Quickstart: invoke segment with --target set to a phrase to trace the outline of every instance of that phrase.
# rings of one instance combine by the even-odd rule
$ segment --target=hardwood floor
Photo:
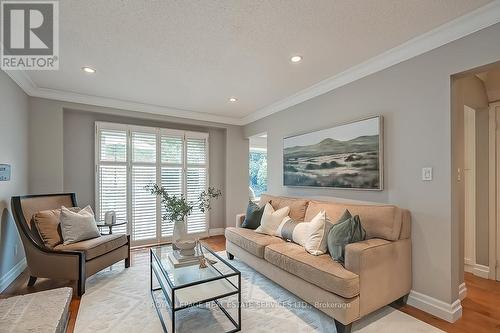
[[[447,332],[458,333],[483,333],[500,332],[500,282],[477,277],[470,273],[465,273],[465,280],[467,291],[467,297],[462,301],[463,313],[461,318],[453,324],[442,320],[429,314],[408,305],[403,306],[400,310],[408,314],[443,330]]]
[[[467,297],[462,301],[463,313],[462,318],[452,324],[431,315],[413,307],[408,305],[398,307],[399,310],[430,324],[444,331],[454,333],[473,333],[500,332],[500,282],[480,278],[466,272],[465,277],[465,281],[467,289]],[[27,272],[23,272],[0,296],[0,298],[30,293],[67,286],[73,287],[70,282],[39,279],[33,287],[28,287],[27,282],[29,277]],[[80,302],[80,298],[73,297],[70,307],[70,318],[67,333],[73,333]],[[214,251],[221,251],[225,250],[225,240],[224,236],[214,236],[201,240],[211,247]],[[140,252],[146,251],[146,248],[132,250],[131,254],[132,266],[134,262],[134,255]]]

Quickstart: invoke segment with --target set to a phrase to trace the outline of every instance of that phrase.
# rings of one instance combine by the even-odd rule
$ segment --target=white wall
[[[310,100],[245,126],[245,137],[264,132],[268,133],[268,171],[269,193],[309,197],[338,197],[366,201],[392,203],[409,209],[412,213],[413,289],[449,305],[458,299],[458,288],[460,277],[460,260],[463,266],[463,254],[459,260],[459,220],[452,216],[452,184],[455,180],[452,170],[452,136],[450,75],[500,60],[500,23],[474,34]],[[284,137],[296,134],[330,127],[336,124],[375,114],[383,114],[385,123],[385,190],[379,192],[283,187],[282,182],[282,141]],[[430,182],[421,182],[421,167],[434,167],[434,180]]]
[[[27,194],[28,188],[28,99],[24,92],[2,71],[0,72],[0,164],[10,164],[12,171],[11,180],[7,182],[0,182],[0,291],[7,287],[24,268],[23,262],[24,254],[17,230],[10,209],[10,196]]]

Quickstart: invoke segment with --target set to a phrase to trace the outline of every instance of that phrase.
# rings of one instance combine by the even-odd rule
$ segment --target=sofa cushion
[[[277,237],[261,234],[249,229],[241,228],[228,227],[225,232],[225,236],[227,240],[242,248],[248,252],[260,258],[264,258],[264,250],[267,245],[275,243],[283,243],[284,241]]]
[[[305,219],[307,221],[313,218],[316,214],[322,210],[326,212],[328,218],[332,221],[337,221],[345,211],[346,209],[350,211],[352,215],[359,215],[363,227],[366,231],[366,235],[367,239],[376,238],[380,238],[393,241],[399,239],[401,230],[402,220],[402,214],[403,210],[395,206],[389,205],[371,205],[349,204],[336,202],[310,201],[306,212]]]
[[[280,209],[284,207],[289,207],[290,209],[289,215],[293,220],[298,221],[304,221],[305,216],[307,207],[309,200],[277,196],[272,196],[264,193],[261,197],[259,205],[264,206],[266,202],[270,202],[274,209],[276,210]]]
[[[359,276],[345,269],[340,263],[333,261],[328,254],[318,256],[314,256],[306,252],[303,248],[296,244],[287,242],[269,244],[265,249],[264,258],[269,262],[284,270],[301,278],[308,282],[328,291],[346,298],[351,298],[359,295]]]
[[[84,251],[86,255],[86,261],[93,259],[110,252],[126,244],[127,244],[127,236],[122,234],[113,234],[111,235],[104,235],[100,237],[86,240],[75,243],[65,245],[63,244],[58,245],[53,249],[63,251]]]

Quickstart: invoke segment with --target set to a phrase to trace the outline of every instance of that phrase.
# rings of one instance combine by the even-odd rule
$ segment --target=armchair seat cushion
[[[84,251],[86,256],[86,260],[88,261],[110,252],[118,248],[127,244],[127,236],[122,234],[114,234],[110,235],[103,235],[103,236],[74,243],[65,245],[61,244],[54,247],[55,250],[64,251]]]
[[[240,228],[228,227],[225,232],[225,236],[227,240],[240,247],[244,249],[248,252],[260,258],[264,258],[264,250],[267,245],[274,243],[285,243],[282,239],[264,234],[258,233],[253,230],[244,228]]]
[[[325,290],[346,298],[352,298],[359,295],[360,288],[358,275],[344,268],[340,263],[333,261],[328,254],[314,256],[306,252],[304,248],[296,244],[289,242],[283,242],[268,245],[265,249],[264,257],[267,261],[284,270],[301,278],[306,281],[319,287]]]

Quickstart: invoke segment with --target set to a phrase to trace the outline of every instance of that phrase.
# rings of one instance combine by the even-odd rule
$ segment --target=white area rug
[[[163,332],[149,290],[149,254],[145,251],[135,255],[130,269],[124,269],[123,263],[118,263],[111,268],[100,272],[87,280],[87,290],[81,301],[75,329],[75,333],[106,332]],[[242,262],[235,259],[232,264],[242,272],[242,301],[247,303],[247,307],[242,309],[242,332],[336,332],[333,320],[311,306],[293,306],[293,304],[303,304],[301,300],[291,293],[277,285]],[[406,314],[389,307],[385,307],[353,324],[353,332],[366,333],[417,333],[424,332],[433,333],[442,331]],[[231,328],[231,324],[217,307],[190,308],[177,313],[177,332],[220,332]]]

